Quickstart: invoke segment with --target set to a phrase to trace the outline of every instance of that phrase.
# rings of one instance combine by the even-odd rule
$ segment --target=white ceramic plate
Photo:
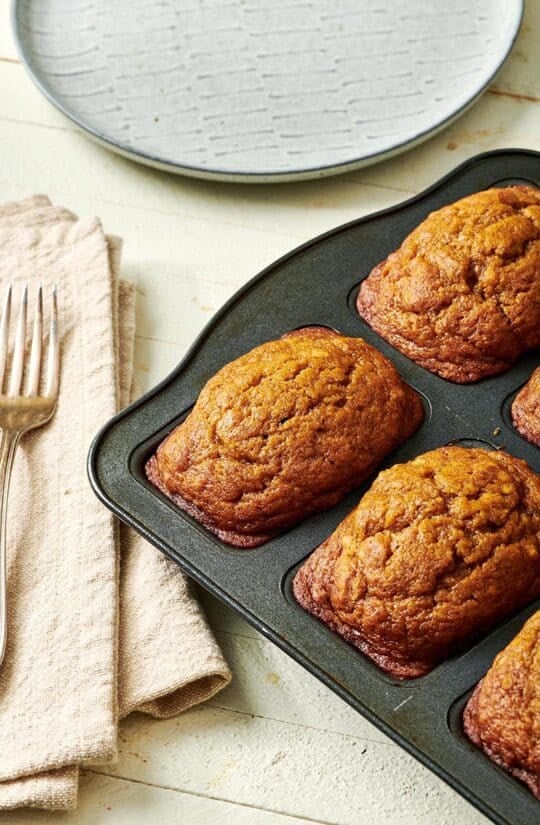
[[[16,0],[13,9],[14,26],[22,58],[39,88],[64,114],[101,143],[138,161],[188,175],[227,180],[265,182],[323,176],[366,165],[417,144],[455,119],[482,93],[508,55],[517,34],[523,11],[523,0],[290,0],[59,0]]]

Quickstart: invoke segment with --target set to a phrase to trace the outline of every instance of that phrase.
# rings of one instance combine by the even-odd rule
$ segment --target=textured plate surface
[[[523,10],[523,0],[431,0],[333,0],[293,0],[289,3],[260,0],[116,0],[105,3],[82,0],[15,0],[14,25],[22,57],[41,90],[71,119],[106,146],[143,162],[187,174],[224,179],[270,181],[321,176],[370,163],[422,141],[463,112],[486,87],[506,57],[517,34]]]
[[[386,467],[452,441],[490,449],[502,447],[540,472],[540,450],[521,438],[508,417],[509,401],[539,363],[540,352],[527,353],[508,371],[472,385],[456,385],[428,372],[391,347],[360,319],[353,306],[360,282],[430,211],[480,189],[522,182],[540,186],[540,154],[517,150],[493,152],[471,159],[434,186],[412,200],[338,228],[302,246],[271,265],[231,299],[206,328],[176,370],[164,382],[110,422],[96,438],[89,457],[89,473],[95,491],[108,507],[184,568],[196,580],[219,597],[353,706],[458,790],[499,825],[530,825],[539,821],[540,805],[523,785],[493,764],[461,734],[460,712],[466,696],[485,673],[497,652],[516,634],[534,605],[509,618],[467,649],[442,663],[424,677],[399,681],[384,674],[354,648],[300,608],[291,595],[291,578],[298,564],[331,533],[369,485],[369,481],[329,511],[315,515],[257,549],[240,551],[223,544],[156,490],[145,478],[144,463],[161,440],[175,427],[192,406],[205,382],[224,364],[257,345],[305,324],[324,324],[365,339],[393,361],[403,378],[423,394],[427,417],[419,430],[386,460]]]

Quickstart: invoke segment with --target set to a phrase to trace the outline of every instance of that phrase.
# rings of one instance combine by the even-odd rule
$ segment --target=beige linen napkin
[[[66,210],[53,206],[45,196],[37,196],[0,207],[0,284],[40,281],[49,295],[53,283],[58,284],[62,340],[61,393],[54,421],[22,439],[16,456],[9,503],[8,530],[8,650],[0,672],[0,809],[26,805],[54,809],[70,808],[76,805],[79,766],[105,762],[116,758],[117,719],[136,709],[161,717],[171,716],[217,693],[230,679],[230,673],[182,572],[126,527],[118,525],[90,490],[85,468],[88,447],[100,426],[131,399],[135,316],[135,286],[118,279],[121,241],[105,236],[98,219],[79,220]]]

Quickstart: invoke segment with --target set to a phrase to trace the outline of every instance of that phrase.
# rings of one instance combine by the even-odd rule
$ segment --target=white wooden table
[[[500,147],[540,148],[540,0],[529,0],[521,33],[508,63],[484,97],[453,126],[413,151],[385,163],[335,178],[299,184],[256,186],[213,184],[156,172],[109,153],[82,135],[40,96],[21,66],[9,33],[9,0],[0,0],[0,198],[3,202],[41,191],[81,215],[99,214],[107,231],[124,237],[123,272],[139,284],[135,367],[144,390],[150,388],[176,365],[194,337],[222,303],[248,279],[280,255],[322,231],[408,198],[475,153]],[[57,816],[33,811],[0,814],[0,822],[9,825],[57,821],[67,825],[136,825],[143,823],[286,825],[321,822],[336,825],[486,825],[487,820],[444,784],[233,613],[205,593],[200,596],[235,676],[233,684],[210,702],[168,722],[133,715],[120,727],[120,759],[114,768],[88,770],[83,776],[77,813]]]

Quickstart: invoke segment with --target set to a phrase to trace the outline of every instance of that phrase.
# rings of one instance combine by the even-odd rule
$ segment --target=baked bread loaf
[[[504,371],[524,352],[540,345],[540,189],[524,186],[513,186],[505,188],[494,188],[471,195],[430,214],[404,241],[401,247],[375,268],[361,285],[357,301],[358,312],[377,333],[418,364],[442,377],[458,383],[472,382]]]
[[[428,452],[407,463],[394,466],[380,473],[359,504],[299,569],[292,585],[298,603],[358,648],[386,672],[401,679],[421,676],[488,627],[540,595],[540,477],[523,462],[503,452],[491,452],[483,449],[448,446]]]
[[[515,427],[525,438],[540,448],[540,366],[532,375],[528,382],[520,391],[515,398],[511,409],[512,419]]]
[[[314,512],[328,509],[369,476],[386,455],[416,430],[423,419],[423,406],[418,394],[402,381],[394,366],[379,352],[359,338],[349,338],[323,327],[308,327],[261,345],[224,367],[205,385],[190,415],[163,442],[147,466],[147,476],[163,492],[225,542],[240,547],[255,547]]]
[[[540,611],[537,611],[528,621],[517,636],[496,658],[490,670],[476,688],[465,709],[464,716],[464,727],[467,734],[475,744],[482,748],[491,759],[528,785],[535,795],[540,799]]]

